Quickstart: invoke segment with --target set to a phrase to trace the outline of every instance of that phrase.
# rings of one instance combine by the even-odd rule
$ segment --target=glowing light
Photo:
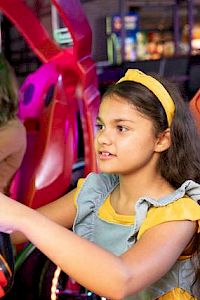
[[[57,267],[54,273],[53,280],[52,278],[51,294],[51,300],[55,300],[57,299],[57,295],[59,291],[57,288],[58,281],[60,273],[61,273],[61,269],[58,267]]]

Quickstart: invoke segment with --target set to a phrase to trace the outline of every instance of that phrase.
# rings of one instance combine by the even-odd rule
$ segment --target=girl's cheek
[[[94,149],[96,153],[97,151],[97,140],[95,136],[94,142],[93,146],[94,144]]]

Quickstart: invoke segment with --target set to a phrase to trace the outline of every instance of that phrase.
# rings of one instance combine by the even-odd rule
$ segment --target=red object
[[[189,104],[190,109],[194,117],[196,124],[197,127],[200,133],[200,89],[199,89],[192,99]]]
[[[0,297],[1,299],[4,295],[5,297],[5,293],[1,285],[0,286]],[[0,271],[0,273],[1,273],[1,272]]]
[[[40,23],[29,7],[26,5],[24,1],[18,0],[0,0],[0,9],[22,34],[30,46],[39,58],[40,58],[42,62],[46,62],[60,53],[61,50],[56,44],[49,36],[47,32],[44,28]]]
[[[27,130],[28,146],[23,162],[11,190],[15,192],[15,198],[27,205],[36,208],[49,202],[65,192],[71,183],[72,167],[77,158],[77,149],[78,145],[76,132],[77,128],[76,118],[77,106],[76,102],[73,103],[73,94],[66,93],[63,84],[62,76],[58,74],[52,63],[44,65],[33,74],[29,76],[22,86],[19,109],[19,117],[23,120]],[[32,98],[28,91],[32,88]]]
[[[28,6],[21,0],[0,0],[0,9],[16,26],[36,54],[44,64],[38,71],[28,76],[21,88],[21,93],[19,115],[27,128],[28,148],[22,165],[13,182],[11,190],[11,196],[27,205],[35,208],[52,201],[64,194],[70,186],[72,173],[72,167],[77,158],[78,146],[77,112],[80,112],[82,128],[83,128],[85,175],[92,171],[97,171],[96,160],[93,146],[94,134],[94,127],[99,101],[99,92],[97,86],[96,66],[91,57],[92,36],[90,27],[78,0],[67,1],[63,0],[56,0],[52,1],[66,26],[69,30],[73,40],[73,46],[65,49],[60,48],[51,38]],[[45,102],[46,92],[52,88],[52,99],[46,106]],[[30,93],[32,87],[34,94],[32,99],[25,100],[24,95]],[[46,73],[41,81],[41,73]]]
[[[0,267],[0,285],[1,287],[5,287],[7,284],[7,280],[4,272]],[[0,291],[0,297],[1,295],[1,289]]]
[[[92,171],[97,171],[96,160],[93,146],[94,132],[94,125],[99,104],[99,92],[97,86],[96,66],[91,57],[92,36],[90,27],[78,0],[52,0],[64,23],[68,28],[73,39],[73,46],[63,50],[53,41],[37,18],[23,0],[0,0],[0,10],[17,28],[43,64],[37,71],[29,75],[20,89],[21,94],[19,104],[19,116],[25,124],[27,131],[28,147],[22,164],[14,180],[10,191],[13,198],[29,206],[36,208],[52,201],[66,193],[71,183],[73,164],[77,161],[78,145],[78,127],[77,113],[80,113],[83,131],[84,149],[85,175]],[[0,269],[0,297],[5,295],[3,288],[7,283],[4,272]],[[8,279],[8,284],[12,281]],[[73,288],[77,288],[76,283]]]

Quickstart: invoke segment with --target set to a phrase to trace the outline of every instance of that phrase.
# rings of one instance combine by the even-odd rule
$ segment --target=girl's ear
[[[170,128],[167,128],[166,130],[159,134],[159,135],[156,142],[155,147],[155,152],[162,152],[166,150],[170,147],[171,143],[171,137]]]

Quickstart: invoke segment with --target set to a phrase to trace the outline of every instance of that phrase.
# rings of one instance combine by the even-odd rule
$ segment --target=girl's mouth
[[[107,151],[99,151],[98,154],[98,158],[101,160],[106,160],[112,158],[113,158],[114,155]]]

